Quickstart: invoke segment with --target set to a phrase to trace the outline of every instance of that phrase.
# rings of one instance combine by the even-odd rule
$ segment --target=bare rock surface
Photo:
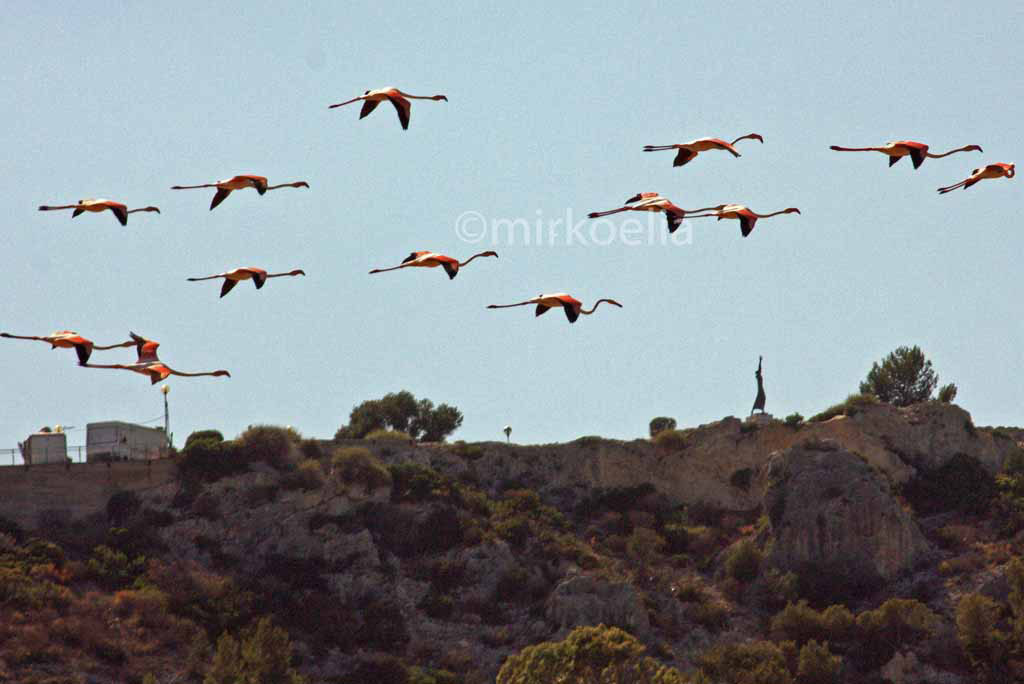
[[[836,442],[815,440],[772,455],[764,471],[769,483],[764,496],[764,507],[770,518],[773,541],[769,562],[779,569],[802,571],[842,567],[858,576],[888,580],[914,568],[931,554],[932,549],[917,524],[892,492],[888,480],[862,458],[841,448]]]

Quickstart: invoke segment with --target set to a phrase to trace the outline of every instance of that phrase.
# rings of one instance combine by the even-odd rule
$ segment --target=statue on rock
[[[754,412],[759,410],[763,414],[765,410],[766,397],[763,384],[762,363],[763,357],[759,356],[759,364],[755,374],[757,382],[757,393],[753,407],[750,415],[753,416]]]

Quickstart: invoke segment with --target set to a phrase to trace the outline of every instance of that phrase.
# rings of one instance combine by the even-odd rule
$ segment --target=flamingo
[[[611,299],[598,299],[590,310],[583,309],[580,301],[565,293],[556,293],[554,294],[542,294],[523,302],[505,305],[488,305],[488,309],[508,308],[536,304],[535,316],[539,316],[545,313],[551,308],[562,307],[570,323],[574,323],[581,314],[586,315],[592,314],[603,301],[621,308],[621,304]]]
[[[368,115],[383,101],[388,100],[394,105],[403,130],[408,130],[411,107],[410,99],[418,99],[440,101],[448,101],[446,95],[417,96],[402,92],[398,88],[390,86],[381,89],[365,91],[363,95],[337,104],[329,105],[329,108],[336,108],[359,101],[364,101],[360,114],[360,120]]]
[[[286,187],[297,188],[301,187],[310,188],[308,182],[300,181],[268,186],[266,177],[244,174],[234,176],[228,179],[220,180],[213,183],[185,186],[176,185],[170,188],[178,190],[185,189],[218,188],[209,207],[211,211],[230,195],[231,191],[252,187],[262,196],[268,191]]]
[[[767,214],[759,214],[742,205],[731,204],[729,205],[721,205],[711,209],[712,213],[689,217],[696,218],[715,216],[717,220],[728,219],[738,219],[740,223],[742,236],[747,237],[752,231],[758,219],[771,217],[782,214],[794,213],[801,214],[800,210],[796,208],[790,208]]]
[[[402,261],[400,265],[395,267],[374,269],[369,272],[371,274],[396,270],[411,267],[426,267],[431,268],[439,266],[443,267],[450,279],[454,279],[458,273],[460,268],[466,266],[477,257],[499,257],[495,251],[485,251],[472,256],[464,262],[460,262],[452,257],[429,251],[418,251],[412,253]]]
[[[82,199],[77,204],[54,206],[43,205],[38,207],[39,211],[48,211],[73,209],[72,219],[87,211],[97,213],[106,210],[110,210],[122,226],[127,226],[128,214],[139,212],[151,212],[160,213],[159,207],[151,206],[128,210],[125,204],[106,199]]]
[[[211,376],[231,376],[227,370],[221,370],[191,373],[174,370],[160,361],[157,356],[158,342],[146,339],[130,331],[132,340],[131,344],[137,347],[138,361],[133,364],[94,364],[80,363],[86,368],[118,369],[128,370],[151,377],[151,384],[155,384],[171,375],[186,377]]]
[[[958,183],[942,188],[937,189],[940,194],[944,194],[960,187],[967,189],[981,180],[986,179],[994,179],[1003,177],[1012,178],[1015,176],[1015,164],[1009,163],[994,163],[973,170],[970,177]]]
[[[51,344],[51,349],[62,348],[74,348],[78,356],[80,365],[86,363],[90,357],[93,350],[107,350],[135,345],[133,341],[129,341],[107,346],[96,346],[93,341],[81,336],[76,331],[64,330],[55,332],[46,336],[24,336],[5,333],[0,333],[0,337],[14,339],[25,339],[45,342]]]
[[[222,278],[226,279],[222,286],[220,297],[223,297],[234,288],[237,283],[244,280],[252,279],[257,290],[262,288],[267,279],[279,277],[306,275],[302,269],[297,269],[287,272],[268,274],[266,270],[253,267],[240,267],[228,272],[202,277],[193,277],[186,279],[191,282]]]
[[[853,152],[864,151],[877,151],[889,156],[889,167],[893,165],[905,156],[910,156],[915,169],[919,168],[926,158],[940,158],[960,152],[973,151],[983,151],[979,145],[969,145],[951,150],[941,154],[934,154],[929,151],[929,145],[919,142],[906,140],[888,142],[880,147],[850,148],[833,145],[829,148],[835,151]]]
[[[686,210],[679,207],[667,199],[654,192],[644,192],[627,199],[624,206],[616,209],[600,212],[593,212],[588,214],[588,218],[596,218],[626,211],[641,211],[654,212],[661,211],[665,213],[669,232],[674,233],[687,215],[691,213],[712,210],[717,207],[711,207],[692,210]]]
[[[686,143],[667,145],[648,145],[643,148],[645,152],[677,149],[679,151],[673,162],[674,167],[682,166],[696,158],[699,153],[715,149],[726,150],[736,158],[742,155],[733,147],[738,141],[746,139],[755,139],[763,144],[763,137],[755,132],[737,138],[730,143],[718,138],[705,137],[696,139]]]

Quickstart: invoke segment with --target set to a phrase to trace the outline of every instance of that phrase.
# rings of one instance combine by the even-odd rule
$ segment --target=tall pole
[[[169,415],[168,400],[169,386],[165,384],[162,386],[161,391],[163,393],[164,405],[164,432],[168,450],[171,448],[171,438],[169,430]]]

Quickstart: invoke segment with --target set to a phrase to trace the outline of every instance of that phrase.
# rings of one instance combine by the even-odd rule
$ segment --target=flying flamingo
[[[430,268],[442,266],[448,275],[450,279],[454,279],[458,273],[460,268],[465,266],[478,257],[499,257],[495,251],[487,251],[476,254],[465,261],[460,262],[452,257],[429,251],[418,251],[412,253],[402,261],[401,265],[389,268],[381,268],[370,270],[371,274],[396,270],[411,267],[426,267]]]
[[[362,95],[344,102],[331,105],[328,108],[336,108],[359,101],[364,101],[360,114],[360,119],[364,118],[376,108],[378,104],[386,100],[390,101],[394,106],[403,129],[408,130],[411,107],[410,99],[419,99],[439,101],[447,101],[447,97],[443,95],[425,96],[416,96],[405,93],[394,87],[387,87],[375,90],[368,90]]]
[[[958,183],[942,188],[937,189],[939,193],[944,194],[960,187],[967,189],[981,180],[986,179],[994,179],[1003,177],[1012,178],[1015,176],[1015,164],[999,163],[994,163],[973,170],[970,177]]]
[[[699,153],[715,149],[726,150],[736,157],[742,156],[733,146],[739,141],[746,139],[754,139],[764,143],[763,137],[755,132],[737,138],[730,143],[718,138],[705,137],[696,139],[687,143],[667,145],[648,145],[643,148],[645,152],[677,149],[679,151],[673,162],[673,166],[678,167],[686,164],[696,158]]]
[[[794,213],[801,214],[800,210],[796,208],[790,208],[767,214],[759,214],[742,205],[732,204],[728,205],[721,205],[711,209],[712,213],[689,217],[694,218],[716,216],[717,220],[728,219],[738,219],[740,223],[742,236],[746,237],[751,233],[758,219],[771,217],[782,214]]]
[[[175,190],[185,189],[218,188],[209,207],[211,211],[230,195],[231,191],[252,187],[262,196],[268,191],[286,187],[298,188],[302,187],[309,188],[309,183],[301,181],[268,186],[266,177],[244,174],[234,176],[228,179],[220,180],[213,183],[185,186],[171,186]]]
[[[941,158],[958,152],[975,151],[983,151],[979,145],[969,145],[951,150],[941,154],[934,154],[930,152],[927,144],[914,141],[892,141],[880,147],[850,148],[833,145],[829,148],[835,151],[851,152],[868,151],[877,151],[889,156],[889,167],[893,165],[905,156],[910,156],[915,169],[919,168],[926,158]]]
[[[113,213],[122,226],[127,226],[128,214],[139,212],[153,212],[160,213],[159,207],[151,206],[129,210],[124,204],[105,199],[84,199],[73,205],[50,206],[44,205],[37,207],[41,211],[47,211],[73,209],[72,219],[87,211],[97,213],[108,209]]]
[[[586,315],[592,314],[603,301],[621,308],[621,304],[611,299],[598,299],[590,310],[584,310],[580,301],[565,293],[556,293],[554,294],[542,294],[523,302],[505,305],[490,305],[486,308],[492,309],[507,308],[536,304],[535,316],[539,316],[545,313],[551,308],[562,307],[570,323],[574,323],[581,314]]]
[[[187,377],[210,376],[225,376],[230,377],[230,373],[225,370],[191,373],[174,370],[163,363],[158,359],[156,351],[159,346],[158,342],[146,339],[134,333],[129,333],[138,352],[138,361],[133,364],[112,364],[108,365],[83,363],[79,365],[89,368],[114,369],[121,369],[136,372],[150,377],[152,385],[172,375]]]
[[[253,267],[241,267],[224,273],[203,277],[194,277],[186,279],[193,282],[213,279],[224,278],[220,296],[223,297],[234,288],[237,283],[244,280],[252,279],[257,290],[262,288],[268,278],[291,276],[306,275],[303,270],[297,269],[287,272],[268,274],[265,270]]]
[[[654,212],[661,211],[665,213],[669,232],[673,233],[681,224],[685,216],[691,213],[711,210],[717,207],[713,207],[691,210],[686,210],[679,207],[667,199],[654,192],[646,192],[637,194],[626,200],[625,206],[616,209],[600,212],[593,212],[588,214],[588,218],[596,218],[626,211],[641,211]]]
[[[45,342],[51,344],[51,349],[59,348],[74,348],[78,356],[80,365],[87,362],[93,350],[106,350],[132,346],[136,343],[132,341],[106,346],[95,345],[93,341],[81,336],[76,331],[65,330],[55,332],[47,336],[24,336],[5,333],[0,333],[0,337],[14,339],[25,339]]]

